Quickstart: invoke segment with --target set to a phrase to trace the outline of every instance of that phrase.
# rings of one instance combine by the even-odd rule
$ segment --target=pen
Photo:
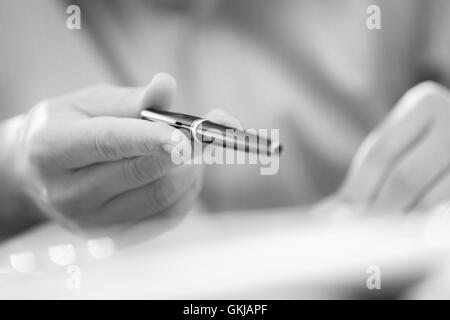
[[[213,122],[203,118],[190,115],[162,110],[150,110],[148,109],[141,112],[142,119],[154,122],[161,122],[181,130],[192,140],[206,144],[213,144],[216,146],[242,151],[249,153],[263,154],[268,156],[277,155],[282,152],[282,145],[278,142],[254,133],[237,129],[219,124]]]

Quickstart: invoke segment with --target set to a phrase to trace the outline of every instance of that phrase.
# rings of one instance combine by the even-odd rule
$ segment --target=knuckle
[[[128,159],[123,160],[123,167],[124,175],[126,183],[130,186],[133,186],[137,184],[142,184],[146,183],[149,179],[149,174],[141,164],[141,163],[138,158],[132,158]]]
[[[174,199],[177,195],[176,187],[172,179],[164,179],[159,183],[154,186],[150,186],[147,192],[147,196],[150,207],[156,210],[161,210],[166,208],[173,203]]]
[[[42,146],[34,140],[33,139],[30,143],[28,154],[28,159],[30,164],[34,167],[40,168],[44,166],[47,162],[47,158],[44,151],[42,150]]]
[[[48,116],[47,114],[51,103],[48,100],[40,102],[34,106],[27,116],[23,133],[24,150],[30,164],[39,166],[43,165],[47,162],[49,155],[53,143],[52,138],[52,133],[46,120]]]
[[[140,138],[137,144],[138,146],[137,150],[141,153],[144,154],[149,154],[153,152],[154,148],[154,142],[150,139],[143,139],[142,141]]]
[[[142,157],[137,160],[137,170],[139,170],[141,174],[142,179],[137,182],[147,183],[155,180],[163,176],[165,171],[163,162],[160,158],[156,157],[146,156],[148,157]]]
[[[29,140],[26,153],[25,162],[29,166],[36,169],[42,173],[48,170],[52,171],[52,163],[54,162],[55,156],[53,153],[54,152],[50,141],[43,137],[38,137],[36,136]]]
[[[92,141],[95,152],[100,155],[103,159],[107,160],[114,159],[120,159],[120,152],[117,148],[115,142],[115,138],[114,134],[106,130],[104,130],[94,135],[93,136]]]
[[[153,158],[147,158],[146,161],[149,161],[148,168],[149,166],[150,170],[146,171],[149,177],[153,179],[152,180],[157,178],[163,175],[164,173],[164,166],[162,160],[156,157],[151,157]]]
[[[188,195],[185,193],[189,191],[189,196],[188,198],[192,196],[196,197],[201,191],[203,184],[203,180],[199,175],[192,180],[186,179],[192,182],[183,181],[180,185],[175,179],[167,178],[161,183],[151,187],[147,190],[147,194],[149,203],[151,207],[155,210],[161,210],[166,209],[184,197],[183,195]]]
[[[41,110],[45,110],[51,107],[55,104],[54,99],[45,99],[41,100],[34,105],[28,114],[30,115],[34,115],[37,113],[39,113],[43,111]]]

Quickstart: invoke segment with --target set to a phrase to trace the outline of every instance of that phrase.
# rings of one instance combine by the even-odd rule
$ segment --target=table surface
[[[443,264],[450,247],[448,237],[430,237],[429,220],[422,217],[408,218],[379,217],[336,220],[330,221],[309,217],[298,209],[281,209],[256,212],[240,212],[216,214],[193,213],[178,227],[156,238],[127,249],[116,252],[109,258],[101,260],[89,259],[86,241],[52,224],[44,225],[28,233],[15,238],[0,247],[0,299],[21,298],[40,299],[63,298],[76,299],[80,298],[187,299],[269,299],[402,297],[410,288],[419,284]],[[76,250],[76,261],[72,264],[80,267],[80,287],[75,289],[67,285],[71,276],[68,266],[60,266],[50,263],[43,263],[32,273],[19,272],[11,267],[8,256],[16,252],[34,252],[41,263],[48,252],[48,246],[71,243]],[[381,272],[381,290],[368,290],[367,283],[369,266],[376,266]]]

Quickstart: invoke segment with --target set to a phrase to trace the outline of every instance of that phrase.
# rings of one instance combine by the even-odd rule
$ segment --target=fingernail
[[[171,156],[172,161],[176,164],[181,164],[183,161],[183,159],[180,153],[176,147],[176,146],[169,144],[164,144],[163,146],[162,144],[162,149]]]

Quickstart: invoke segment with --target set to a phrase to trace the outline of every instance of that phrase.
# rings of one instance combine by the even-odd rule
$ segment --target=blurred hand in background
[[[408,212],[413,210],[428,209],[448,199],[450,195],[450,94],[446,88],[431,82],[425,82],[409,90],[399,102],[387,119],[376,128],[363,143],[354,159],[350,172],[337,197],[338,202],[357,207],[363,211],[392,212]]]

